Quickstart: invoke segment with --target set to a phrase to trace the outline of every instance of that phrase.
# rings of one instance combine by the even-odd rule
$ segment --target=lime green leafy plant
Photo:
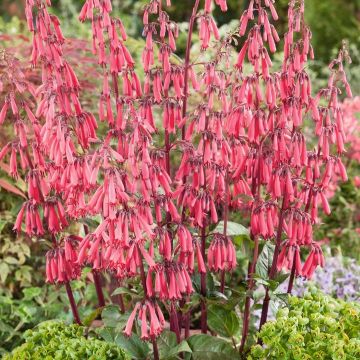
[[[42,323],[33,330],[28,330],[25,334],[26,342],[22,345],[13,350],[12,354],[5,355],[4,360],[37,360],[76,359],[99,360],[126,360],[128,358],[124,351],[116,345],[105,342],[92,337],[84,337],[85,328],[77,325],[66,325],[62,322],[48,321]]]
[[[247,359],[295,359],[307,360],[314,359],[354,360],[360,358],[360,304],[335,299],[319,292],[306,293],[304,298],[289,297],[289,307],[281,309],[277,312],[276,320],[267,323],[263,326],[259,336],[264,346],[257,345],[253,347]]]

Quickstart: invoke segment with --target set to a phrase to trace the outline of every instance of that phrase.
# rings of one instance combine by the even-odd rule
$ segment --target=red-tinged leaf
[[[2,162],[0,162],[0,169],[1,169],[8,174],[10,174],[10,169],[9,165],[6,164]]]
[[[20,190],[16,187],[8,182],[4,179],[0,179],[0,187],[5,189],[6,190],[22,197],[26,199],[26,195]]]
[[[9,176],[10,174],[10,169],[9,165],[0,161],[0,169],[7,173]],[[18,188],[19,188],[23,191],[25,191],[27,187],[26,183],[20,178],[18,178],[17,181]]]

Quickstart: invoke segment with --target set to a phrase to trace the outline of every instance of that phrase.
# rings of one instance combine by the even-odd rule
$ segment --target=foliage
[[[157,340],[160,357],[161,360],[170,360],[183,358],[187,360],[192,360],[219,359],[220,357],[226,360],[237,358],[239,356],[234,347],[231,341],[221,338],[215,338],[209,335],[199,334],[192,335],[185,340],[177,342],[176,335],[172,332],[165,330]],[[152,350],[148,343],[141,341],[140,334],[132,333],[130,337],[126,337],[120,332],[126,323],[129,314],[121,314],[116,306],[107,306],[102,313],[103,327],[96,329],[96,332],[106,341],[116,344],[127,352],[131,359],[142,360],[146,360],[153,356]],[[213,331],[217,331],[221,334],[221,329],[227,329],[223,335],[228,338],[228,331],[232,328],[231,333],[233,333],[234,327],[234,318],[238,319],[234,312],[228,311],[227,314],[231,314],[231,320],[228,316],[223,322],[217,321],[219,314],[213,312],[214,318],[210,315],[209,324]],[[224,314],[224,308],[221,308],[222,314]],[[216,310],[213,306],[212,310]]]
[[[7,225],[9,221],[13,220],[13,216],[4,210],[0,222],[0,275],[1,289],[5,291],[14,292],[16,288],[30,286],[34,280],[33,277],[37,278],[41,277],[41,274],[33,274],[32,267],[32,261],[36,259],[30,259],[31,253],[31,243],[25,241],[23,237],[15,238],[13,233],[11,234],[7,228]]]
[[[71,323],[72,319],[68,309],[68,301],[65,289],[59,288],[54,291],[53,287],[41,283],[36,287],[25,287],[22,291],[22,296],[17,293],[12,295],[7,292],[0,295],[0,344],[2,344],[0,348],[0,354],[11,350],[22,342],[24,331],[32,328],[44,320],[59,319],[66,321],[67,323]],[[95,293],[93,287],[87,285],[83,279],[72,283],[76,302],[79,306],[80,314],[84,320],[91,316],[93,312],[92,307],[88,305],[94,303]]]
[[[319,292],[306,293],[304,298],[289,297],[289,308],[285,308],[278,311],[275,321],[271,321],[265,324],[259,334],[264,346],[258,345],[254,346],[248,359],[292,359],[296,360],[325,359],[360,359],[360,305],[356,303],[350,303],[340,300],[336,300]]]
[[[60,322],[48,321],[40,324],[33,330],[29,330],[24,334],[26,341],[24,344],[13,350],[12,354],[5,355],[4,360],[22,360],[26,359],[31,360],[70,359],[109,360],[111,359],[118,360],[128,359],[124,351],[117,346],[97,339],[93,337],[84,337],[85,328],[77,325],[66,325]]]

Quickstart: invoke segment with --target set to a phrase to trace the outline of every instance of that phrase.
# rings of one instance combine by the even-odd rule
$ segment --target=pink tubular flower
[[[127,336],[131,336],[134,320],[135,322],[136,314],[141,322],[141,340],[152,340],[161,334],[164,328],[165,321],[162,313],[160,308],[157,303],[149,300],[145,300],[136,304],[129,318],[123,333]]]
[[[282,43],[273,24],[279,18],[273,0],[250,0],[235,30],[222,36],[212,15],[213,9],[227,10],[227,0],[195,1],[189,23],[184,61],[178,61],[176,53],[179,29],[167,12],[170,1],[151,0],[144,6],[143,23],[144,44],[138,65],[122,22],[112,14],[111,0],[85,0],[78,19],[91,23],[93,64],[102,85],[96,98],[96,111],[93,115],[86,108],[95,97],[83,99],[80,92],[88,82],[78,77],[71,65],[74,60],[62,32],[59,18],[49,13],[50,0],[26,0],[25,11],[28,27],[32,34],[31,64],[39,68],[40,77],[36,88],[27,81],[27,72],[22,72],[16,58],[5,54],[0,61],[5,68],[0,83],[0,90],[6,94],[0,105],[0,124],[13,123],[13,137],[0,151],[0,159],[10,177],[26,179],[27,197],[16,218],[14,229],[18,234],[22,229],[29,236],[52,237],[52,247],[46,255],[47,282],[64,283],[69,291],[69,282],[80,275],[81,267],[90,266],[96,275],[102,272],[133,285],[132,278],[140,278],[144,296],[133,308],[123,333],[131,337],[134,321],[140,324],[141,339],[152,341],[156,358],[156,338],[163,330],[165,320],[157,301],[162,301],[169,311],[170,327],[181,338],[177,325],[190,324],[187,313],[177,318],[177,307],[184,308],[193,291],[191,276],[198,272],[200,277],[202,331],[206,333],[206,271],[220,273],[220,291],[224,293],[226,274],[237,267],[236,249],[229,235],[234,214],[249,215],[250,237],[254,244],[254,256],[249,265],[247,295],[257,286],[254,277],[259,246],[264,240],[276,245],[268,276],[271,281],[281,269],[290,270],[294,276],[311,277],[317,266],[324,266],[324,260],[319,243],[314,242],[313,229],[321,224],[321,216],[330,214],[329,198],[337,179],[347,180],[346,169],[341,158],[346,148],[346,137],[354,131],[352,115],[338,97],[342,90],[352,96],[343,64],[348,55],[344,48],[331,63],[329,81],[317,94],[313,94],[307,61],[313,57],[310,28],[305,24],[304,1],[289,1],[287,29]],[[242,347],[247,335],[252,300],[246,295]],[[281,67],[274,73],[271,57],[279,45],[283,46]],[[68,234],[85,222],[93,225],[84,227],[84,238]],[[198,32],[200,51],[195,59],[192,43],[194,31]],[[310,253],[302,266],[300,259],[305,247],[310,247]],[[238,42],[243,45],[234,60],[234,50]],[[349,156],[354,160],[357,156],[355,147]],[[86,71],[87,78],[97,78],[91,73]],[[267,300],[272,292],[266,286]],[[97,294],[102,286],[96,282]],[[267,307],[264,302],[263,322]],[[223,224],[223,234],[217,231]]]
[[[64,248],[58,247],[48,251],[46,255],[46,281],[50,283],[61,283],[68,282],[79,277],[80,275],[80,267],[76,264],[77,254],[76,255],[78,241],[82,239],[75,236],[69,236],[63,240]]]
[[[301,276],[302,274],[302,266],[300,256],[300,247],[297,245],[293,245],[290,241],[286,241],[285,244],[282,245],[282,249],[279,255],[277,262],[277,267],[278,271],[282,270],[283,269],[291,270],[292,268],[294,260],[295,262],[295,275],[297,276]]]
[[[237,264],[235,248],[230,238],[219,233],[215,233],[212,241],[209,247],[208,252],[207,258],[208,262],[208,266],[211,271],[218,271],[225,270],[230,271],[235,269]]]
[[[311,246],[311,250],[303,266],[302,270],[302,274],[305,278],[310,279],[318,266],[324,267],[325,262],[323,254],[321,248],[318,244],[314,243]]]
[[[190,295],[193,291],[191,279],[187,271],[183,265],[178,263],[165,261],[163,264],[157,264],[149,269],[147,276],[147,285],[148,295],[151,296],[157,295],[161,300],[174,300],[181,299],[184,294]],[[152,284],[152,279],[154,276],[154,287]]]

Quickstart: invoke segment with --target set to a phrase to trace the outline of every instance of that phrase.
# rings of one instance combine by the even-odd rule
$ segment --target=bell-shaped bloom
[[[136,304],[128,320],[125,328],[123,332],[125,336],[131,336],[132,330],[135,320],[141,323],[141,340],[153,340],[161,334],[164,328],[165,320],[161,310],[158,304],[154,301],[147,299],[143,301]]]
[[[235,248],[230,238],[219,233],[215,233],[209,247],[207,256],[208,266],[211,271],[220,271],[225,270],[230,271],[235,269],[237,265],[236,254]]]

